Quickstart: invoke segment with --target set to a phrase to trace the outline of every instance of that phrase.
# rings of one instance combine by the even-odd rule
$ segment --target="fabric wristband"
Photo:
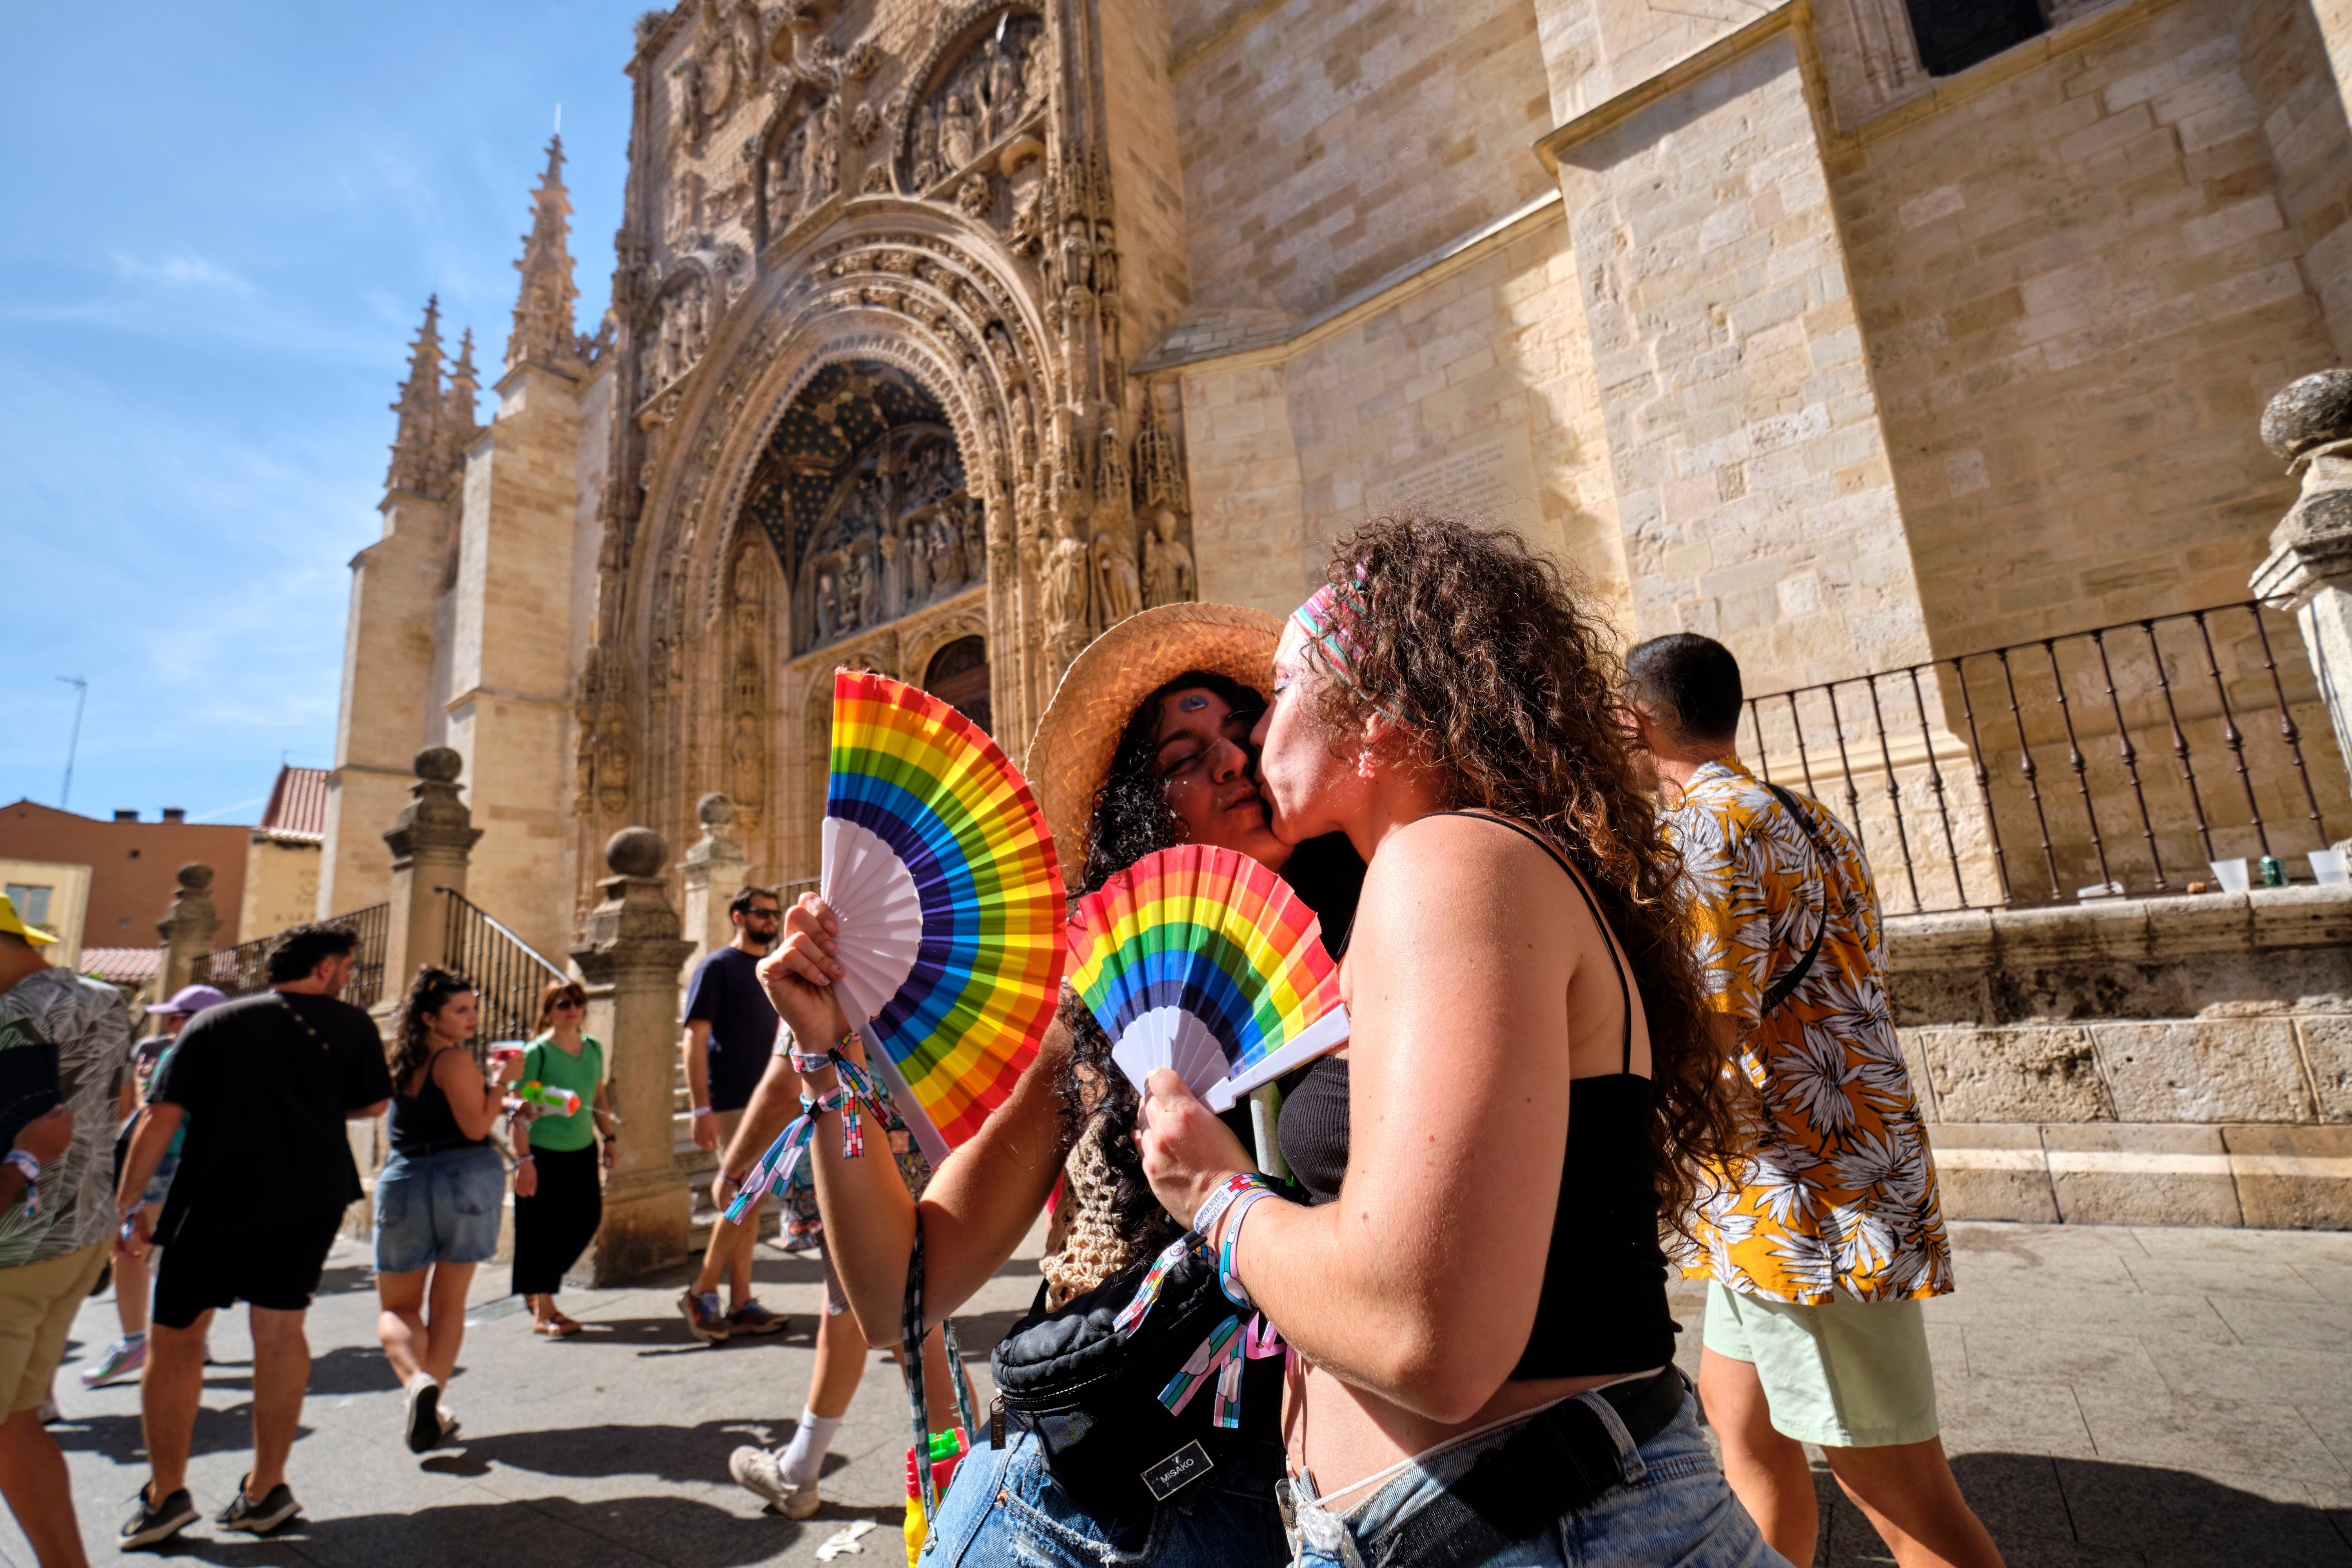
[[[691,1115],[696,1118],[713,1114],[712,1108],[706,1104],[693,1107],[691,1110]]]
[[[1238,1239],[1247,1215],[1259,1200],[1276,1195],[1268,1185],[1244,1193],[1234,1203],[1220,1247],[1218,1268],[1220,1288],[1228,1300],[1245,1312],[1256,1311],[1255,1304],[1234,1271]]]
[[[1252,1190],[1271,1191],[1269,1179],[1255,1172],[1239,1171],[1225,1177],[1201,1207],[1192,1224],[1192,1232],[1205,1238],[1212,1234],[1218,1220],[1238,1196]]]
[[[5,1163],[20,1170],[26,1179],[26,1199],[24,1213],[28,1218],[39,1214],[39,1196],[37,1184],[41,1170],[40,1162],[27,1151],[21,1149],[11,1149],[5,1156]]]

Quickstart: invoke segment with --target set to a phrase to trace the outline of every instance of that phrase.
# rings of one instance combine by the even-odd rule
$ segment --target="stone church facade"
[[[374,903],[389,879],[383,837],[425,744],[457,750],[477,827],[469,895],[545,952],[562,953],[592,900],[606,837],[630,823],[691,843],[699,797],[723,791],[756,877],[814,877],[832,668],[853,663],[941,689],[1020,756],[1061,671],[1094,635],[1144,605],[1189,597],[1288,609],[1347,519],[1399,504],[1457,507],[1505,522],[1579,571],[1628,638],[1687,627],[1722,637],[1767,693],[2107,624],[2238,601],[2295,488],[2255,435],[2264,399],[2352,342],[2352,11],[2336,0],[689,0],[638,23],[625,214],[605,319],[577,322],[560,142],[536,194],[495,416],[479,424],[470,334],[449,360],[429,308],[401,398],[381,537],[356,558],[320,913]]]

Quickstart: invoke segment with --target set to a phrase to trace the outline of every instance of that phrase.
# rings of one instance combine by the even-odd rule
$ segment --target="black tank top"
[[[442,1053],[457,1047],[445,1047],[427,1060],[419,1091],[413,1096],[395,1093],[389,1114],[389,1134],[392,1150],[399,1153],[419,1155],[466,1144],[487,1144],[488,1139],[468,1139],[459,1127],[446,1094],[435,1079],[434,1068]]]
[[[1632,993],[1622,961],[1610,942],[1622,997],[1623,1036],[1621,1072],[1572,1079],[1570,1131],[1544,1278],[1530,1338],[1511,1375],[1519,1380],[1637,1373],[1672,1361],[1678,1325],[1670,1315],[1652,1167],[1650,1079],[1631,1072]],[[1280,1107],[1278,1137],[1285,1158],[1315,1205],[1338,1197],[1350,1148],[1348,1061],[1328,1056],[1315,1062]],[[1607,939],[1610,929],[1591,892],[1549,841],[1516,823],[1480,813],[1433,813],[1471,816],[1517,831],[1545,849],[1577,888]]]

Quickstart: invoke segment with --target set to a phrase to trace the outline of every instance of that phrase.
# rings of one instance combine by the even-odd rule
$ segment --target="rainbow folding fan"
[[[913,1133],[933,1161],[975,1132],[1033,1058],[1056,1005],[1064,958],[1065,894],[1051,835],[1028,785],[989,736],[953,708],[923,691],[877,675],[836,671],[827,808],[822,829],[822,895],[838,917],[845,1010],[858,1025]]]
[[[1276,872],[1234,851],[1189,844],[1145,857],[1083,899],[1069,929],[1073,984],[1113,1042],[1113,1060],[1139,1089],[1154,1068],[1171,1068],[1213,1110],[1228,1110],[1239,1095],[1345,1043],[1349,1032],[1335,965],[1321,943],[1319,920]]]

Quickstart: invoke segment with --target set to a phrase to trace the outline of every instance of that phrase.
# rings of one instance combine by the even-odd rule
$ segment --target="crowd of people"
[[[1412,516],[1368,523],[1337,545],[1320,586],[1286,621],[1234,606],[1174,604],[1122,621],[1074,661],[1039,726],[1025,767],[1073,888],[1090,891],[1150,852],[1187,842],[1230,848],[1279,872],[1318,915],[1351,1018],[1349,1042],[1221,1117],[1165,1070],[1129,1083],[1101,1026],[1070,990],[1007,1101],[933,1170],[881,1090],[864,1095],[865,1041],[841,1005],[834,911],[752,885],[730,908],[733,936],[691,975],[681,1046],[695,1142],[719,1157],[711,1198],[723,1210],[796,1112],[815,1128],[781,1204],[782,1244],[820,1259],[826,1290],[809,1390],[789,1444],[733,1453],[731,1476],[789,1518],[805,1518],[872,1343],[898,1352],[931,1430],[978,1427],[923,1541],[925,1565],[1015,1562],[1041,1538],[1170,1564],[1810,1563],[1819,1532],[1808,1443],[1905,1565],[2000,1562],[1945,1463],[1921,1303],[1955,1285],[1924,1128],[1892,1026],[1876,896],[1855,834],[1816,802],[1754,778],[1736,757],[1739,668],[1721,644],[1678,633],[1616,653],[1608,628],[1552,565],[1505,533]],[[474,1269],[493,1257],[511,1171],[515,1290],[539,1335],[577,1334],[555,1298],[597,1227],[611,1134],[604,1047],[583,1032],[584,992],[550,984],[529,1047],[480,1066],[472,983],[428,967],[408,986],[389,1054],[366,1014],[340,1001],[353,940],[321,925],[279,938],[261,995],[174,994],[151,1073],[134,1079],[128,1020],[113,990],[46,966],[34,932],[0,901],[0,1079],[20,1046],[54,1054],[57,1092],[0,1131],[0,1385],[16,1389],[0,1434],[0,1487],[45,1565],[82,1561],[62,1459],[38,1418],[72,1317],[112,1255],[122,1331],[84,1381],[139,1373],[150,1476],[120,1534],[123,1547],[155,1545],[198,1518],[184,1474],[213,1312],[246,1301],[255,1341],[252,1469],[216,1522],[260,1533],[299,1511],[285,1472],[309,1366],[302,1319],[359,1178],[344,1123],[391,1112],[373,1226],[382,1345],[404,1390],[404,1437],[420,1453],[457,1437],[449,1399]],[[998,1355],[1090,1356],[1098,1385],[1142,1350],[1152,1300],[1210,1300],[1250,1324],[1195,1448],[1161,1453],[1152,1421],[958,1414],[940,1329],[1051,1211],[1039,1299]],[[751,1289],[758,1200],[713,1230],[679,1314],[703,1342],[782,1328]],[[1675,1368],[1671,1269],[1706,1285],[1696,1386]],[[491,1141],[519,1079],[572,1089],[578,1110],[510,1115],[504,1154]],[[860,1096],[880,1125],[844,1137]]]

